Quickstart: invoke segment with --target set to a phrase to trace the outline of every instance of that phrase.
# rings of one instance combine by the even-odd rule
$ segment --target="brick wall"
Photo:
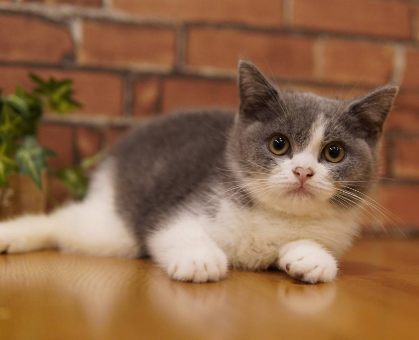
[[[377,199],[403,221],[394,220],[401,229],[419,228],[418,202],[419,198],[419,0],[199,0],[0,0],[0,85],[6,92],[12,91],[17,83],[29,88],[28,72],[33,71],[43,76],[70,77],[74,80],[77,99],[85,105],[77,114],[63,118],[48,117],[41,129],[41,141],[60,152],[60,158],[52,161],[55,166],[74,164],[84,157],[93,154],[100,148],[113,143],[133,120],[169,112],[184,107],[237,107],[236,68],[239,56],[249,58],[281,85],[313,91],[320,94],[349,98],[373,87],[392,82],[402,85],[394,110],[387,124],[383,146],[383,172]]]

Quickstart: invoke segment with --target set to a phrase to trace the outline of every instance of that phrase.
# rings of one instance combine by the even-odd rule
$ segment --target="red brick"
[[[323,62],[324,68],[323,80],[337,82],[367,83],[380,85],[389,81],[392,74],[394,50],[389,46],[369,43],[331,40],[325,41],[324,50],[324,58]]]
[[[419,139],[402,139],[400,138],[395,141],[395,153],[394,172],[396,177],[402,178],[415,179],[419,179]]]
[[[59,169],[59,168],[73,165],[74,160],[73,157],[73,128],[69,126],[58,125],[50,124],[42,124],[39,128],[39,142],[40,144],[53,150],[58,154],[58,157],[53,157],[49,159],[49,164],[54,168]]]
[[[49,5],[63,5],[61,4],[88,7],[98,7],[102,6],[102,1],[100,0],[22,0],[25,2],[30,2],[43,3]]]
[[[349,1],[345,0],[294,0],[292,24],[297,27],[309,29],[340,32],[376,36],[384,36],[396,38],[409,38],[411,33],[409,7],[407,3],[391,1],[369,0],[353,0]]]
[[[419,7],[415,7],[413,13],[414,27],[415,29],[413,35],[414,33],[414,38],[416,38],[416,40],[419,40]]]
[[[381,146],[378,161],[378,176],[381,177],[388,177],[389,175],[389,170],[387,165],[388,159],[388,143],[387,138],[383,137],[381,142]]]
[[[169,112],[184,108],[210,108],[214,107],[227,108],[232,108],[237,109],[239,104],[238,92],[236,83],[232,81],[218,81],[174,78],[176,79],[168,79],[164,82],[163,93],[163,112]]]
[[[61,26],[30,16],[6,15],[0,14],[0,60],[17,61],[44,62],[59,62],[68,54],[72,52],[73,45],[69,33]]]
[[[123,84],[122,77],[108,73],[104,73],[81,71],[66,71],[54,69],[21,68],[0,66],[0,88],[3,88],[5,95],[14,92],[15,86],[18,84],[22,85],[25,89],[29,90],[33,87],[33,83],[29,76],[29,72],[33,72],[45,78],[53,76],[58,79],[71,78],[74,82],[75,98],[83,104],[83,107],[77,112],[98,115],[120,115],[122,110],[123,92]]]
[[[49,190],[54,200],[55,201],[49,200],[48,205],[48,211],[53,211],[53,210],[58,207],[56,205],[63,203],[70,198],[69,192],[68,191],[60,180],[52,177],[53,178],[49,178]]]
[[[147,116],[152,115],[156,113],[157,102],[159,98],[159,81],[154,78],[149,78],[145,79],[140,79],[136,80],[134,84],[133,95],[133,116]]]
[[[378,188],[376,195],[374,196],[380,204],[386,208],[391,214],[385,213],[399,228],[406,227],[415,227],[419,228],[419,217],[417,203],[419,200],[419,186],[411,185],[395,185],[397,184],[386,185],[382,184]],[[383,225],[390,227],[393,224],[381,217]]]
[[[83,39],[80,53],[78,57],[80,63],[84,64],[107,65],[111,65],[123,67],[146,66],[153,65],[168,68],[174,64],[175,56],[175,32],[173,28],[131,25],[88,21],[83,24]]]
[[[95,155],[99,151],[101,147],[101,140],[102,140],[100,132],[96,129],[84,127],[79,127],[76,131],[76,146],[81,159]]]
[[[106,144],[107,146],[111,146],[127,132],[128,128],[120,127],[111,127],[106,130]]]
[[[407,108],[408,109],[400,108],[395,108],[389,115],[385,124],[385,130],[397,130],[407,132],[412,132],[414,133],[419,132],[419,110],[415,110]]]
[[[409,87],[419,87],[419,50],[408,50],[406,53],[406,63],[404,77],[403,81],[403,85]]]
[[[283,86],[282,87],[280,83],[279,87],[285,89],[293,90],[303,92],[310,92],[322,96],[332,98],[336,98],[340,100],[348,100],[358,96],[365,95],[368,91],[364,89],[357,87],[351,86],[329,87],[318,85],[319,86],[309,85],[291,85]]]
[[[395,100],[395,106],[396,108],[400,107],[405,108],[417,110],[419,110],[419,94],[417,93],[406,93],[400,92],[397,96]]]
[[[264,0],[263,4],[253,0],[202,0],[198,1],[194,0],[113,0],[112,4],[114,8],[144,17],[158,18],[171,20],[192,21],[205,21],[218,22],[241,23],[264,26],[275,26],[279,25],[281,20],[282,4],[282,0]]]
[[[268,75],[272,74],[283,77],[309,77],[313,76],[314,69],[313,52],[313,43],[311,39],[306,37],[242,31],[231,29],[195,28],[188,31],[187,60],[187,64],[195,68],[212,68],[229,71],[233,71],[237,69],[238,60],[242,57],[252,60]]]

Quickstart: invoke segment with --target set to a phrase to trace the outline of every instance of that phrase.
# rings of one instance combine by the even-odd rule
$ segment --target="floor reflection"
[[[153,332],[157,329],[163,333],[177,334],[177,338],[197,338],[205,328],[205,339],[232,339],[247,338],[268,322],[278,323],[278,329],[272,329],[279,337],[284,331],[285,321],[292,315],[307,318],[325,311],[334,301],[336,294],[336,284],[303,285],[298,284],[282,273],[269,271],[260,273],[230,272],[227,279],[217,283],[197,284],[171,281],[166,274],[146,260],[101,259],[72,255],[39,253],[27,257],[13,256],[3,257],[0,266],[0,274],[4,280],[0,285],[0,289],[7,292],[8,301],[0,301],[0,310],[7,310],[7,325],[23,335],[37,334],[44,339],[45,329],[56,337],[64,331],[69,333],[78,329],[89,339],[104,339],[123,338],[124,332],[131,327]],[[50,327],[66,324],[66,329]],[[26,291],[24,301],[20,297],[22,291]],[[30,319],[29,326],[22,327]]]
[[[242,334],[243,310],[246,315],[246,330],[252,329],[252,323],[255,329],[268,320],[278,318],[278,327],[281,320],[288,318],[289,313],[300,316],[307,317],[314,315],[318,316],[332,304],[336,296],[336,284],[300,285],[277,273],[258,273],[264,285],[269,281],[269,291],[264,290],[263,295],[257,288],[257,282],[253,273],[249,273],[252,277],[252,281],[246,282],[246,273],[241,273],[240,282],[235,279],[234,273],[230,273],[228,278],[222,282],[205,284],[197,284],[173,282],[164,277],[160,277],[157,284],[149,287],[149,293],[153,303],[158,310],[185,327],[196,327],[200,329],[204,328],[209,330],[208,338],[240,338],[247,334]],[[228,315],[228,318],[219,318],[220,315]],[[272,299],[273,295],[276,299],[276,304]]]
[[[336,284],[332,283],[330,284],[319,284],[313,285],[307,284],[279,285],[281,286],[278,290],[278,298],[281,303],[292,312],[304,315],[316,315],[320,312],[324,311],[334,302],[336,295]]]

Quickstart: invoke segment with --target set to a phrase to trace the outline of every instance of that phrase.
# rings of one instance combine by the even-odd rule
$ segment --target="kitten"
[[[240,109],[236,115],[225,112],[201,112],[185,113],[159,118],[135,130],[117,143],[95,173],[88,196],[83,202],[71,204],[47,216],[26,216],[0,224],[0,252],[15,253],[50,248],[93,255],[135,258],[149,255],[174,280],[199,282],[217,281],[226,276],[228,267],[257,270],[275,265],[297,279],[312,283],[334,281],[338,270],[336,258],[347,250],[359,229],[357,219],[360,213],[358,194],[362,195],[370,191],[371,181],[376,175],[379,143],[383,124],[397,92],[396,86],[384,86],[364,96],[348,101],[324,98],[313,94],[281,91],[250,62],[241,60],[239,64]]]

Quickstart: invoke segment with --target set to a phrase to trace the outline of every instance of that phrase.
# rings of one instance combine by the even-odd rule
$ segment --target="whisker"
[[[330,202],[334,205],[335,209],[336,208],[342,213],[349,215],[349,212],[341,209],[340,208],[334,201],[345,206],[348,210],[351,208],[346,202],[339,199],[337,198],[339,197],[332,197]],[[351,214],[350,218],[354,218],[358,220],[358,221],[356,222],[361,224],[375,237],[371,230],[370,229],[363,221],[361,217]]]
[[[365,212],[373,217],[378,223],[382,228],[388,237],[388,233],[387,230],[381,221],[374,212],[371,211],[367,209],[360,204],[353,200],[347,197],[342,196],[338,196],[341,198],[339,199],[342,199],[353,206],[361,209]]]
[[[386,208],[376,201],[369,196],[351,187],[345,186],[345,188],[352,190],[359,194],[363,195],[366,199],[370,200],[376,205],[380,208],[384,210],[386,213],[390,214],[393,218],[397,219],[400,223],[404,223],[404,222],[401,218],[394,214]]]
[[[387,222],[393,227],[394,227],[399,230],[399,231],[402,235],[406,237],[404,234],[397,225],[387,214],[389,214],[394,215],[382,206],[374,204],[373,202],[370,202],[358,196],[352,192],[349,192],[345,190],[339,189],[337,189],[341,192],[365,204],[374,211],[374,214],[378,213]],[[383,224],[379,220],[380,225]],[[367,197],[372,200],[368,195]],[[384,226],[383,227],[385,230]]]

